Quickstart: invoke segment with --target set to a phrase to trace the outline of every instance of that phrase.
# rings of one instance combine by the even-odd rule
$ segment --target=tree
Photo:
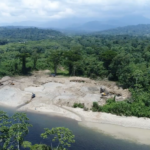
[[[7,126],[2,125],[4,126],[1,127],[8,129],[6,131],[2,131],[4,132],[2,133],[6,135],[5,140],[2,141],[3,145],[3,149],[6,150],[6,149],[9,150],[20,150],[20,147],[24,140],[24,138],[28,133],[29,132],[28,128],[32,126],[28,121],[29,121],[29,120],[26,115],[25,113],[17,113],[15,114],[11,117],[9,119],[10,123],[9,121],[9,127],[7,123]]]
[[[77,62],[82,59],[82,57],[79,50],[75,49],[72,50],[71,50],[64,52],[65,62],[65,63],[69,70],[69,74],[71,75],[75,75],[75,71],[77,66]]]
[[[53,70],[54,68],[54,73],[57,74],[57,70],[58,66],[60,63],[62,59],[62,51],[58,50],[54,50],[56,51],[53,51],[50,53],[49,60],[52,64]]]
[[[118,80],[120,76],[121,75],[124,68],[129,65],[130,61],[131,63],[133,59],[131,54],[128,54],[123,52],[123,53],[118,54],[112,61],[110,65],[109,64],[110,71],[109,78],[114,80]]]
[[[69,147],[72,145],[70,144],[75,142],[74,137],[75,137],[69,129],[64,127],[56,127],[58,128],[53,128],[50,130],[47,128],[45,128],[45,132],[41,134],[41,138],[42,137],[45,139],[52,135],[54,136],[53,140],[51,141],[55,142],[57,141],[58,143],[56,149],[57,150],[60,148],[64,150],[66,150],[65,146],[66,148],[66,146]],[[53,150],[53,147],[51,142],[51,146],[52,150]]]
[[[106,76],[107,74],[107,70],[105,69],[102,61],[97,61],[99,60],[94,57],[88,57],[90,58],[85,58],[84,60],[84,64],[83,66],[84,70],[84,74],[89,77],[91,78],[95,78],[100,77],[102,78]]]
[[[113,59],[117,54],[115,51],[109,50],[104,52],[100,55],[100,60],[104,61],[104,66],[107,68],[105,69],[109,69],[109,65],[110,65]]]
[[[138,88],[142,88],[148,90],[150,81],[149,74],[149,69],[147,68],[145,63],[134,64],[133,62],[123,68],[122,71],[122,72],[119,77],[119,79],[120,83],[121,83],[127,88],[131,87],[136,89]]]
[[[8,135],[10,122],[9,123],[9,118],[5,112],[1,111],[0,112],[0,149],[4,148],[3,147],[3,143],[5,143],[7,139]]]
[[[33,69],[38,69],[36,67],[38,58],[39,56],[36,50],[32,53],[33,65]]]
[[[32,143],[28,141],[24,141],[22,145],[23,148],[30,148],[30,150],[51,150],[51,147],[45,144],[38,144],[32,145]]]
[[[4,39],[0,39],[0,45],[4,45],[8,43],[8,41]]]
[[[19,52],[21,52],[16,56],[19,57],[22,63],[22,72],[23,74],[27,74],[26,60],[28,56],[29,58],[30,56],[30,55],[28,51],[25,46],[23,46],[19,48]]]
[[[8,117],[8,116],[5,112],[1,111],[0,112],[0,149],[3,150],[20,150],[20,146],[24,147],[25,148],[30,148],[30,150],[66,150],[65,146],[66,147],[70,147],[70,144],[75,142],[74,137],[74,136],[71,131],[67,128],[62,127],[52,128],[51,130],[47,129],[45,129],[45,132],[41,134],[41,138],[42,136],[44,139],[51,135],[54,137],[53,140],[54,141],[58,142],[58,144],[56,148],[53,148],[52,145],[50,146],[43,144],[38,144],[32,145],[32,143],[28,141],[24,141],[25,136],[28,134],[29,130],[28,128],[32,126],[29,122],[29,120],[26,115],[25,113],[15,113],[12,117]]]
[[[18,54],[17,57],[19,57],[22,63],[22,72],[23,74],[27,74],[26,62],[26,58],[30,56],[28,53],[21,53],[23,54]]]

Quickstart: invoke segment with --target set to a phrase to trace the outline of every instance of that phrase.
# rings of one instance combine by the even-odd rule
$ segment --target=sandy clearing
[[[90,108],[93,102],[97,101],[100,104],[105,104],[105,99],[101,98],[101,96],[98,89],[104,84],[104,86],[107,86],[108,90],[112,90],[108,88],[113,88],[117,94],[119,91],[122,95],[122,97],[128,97],[128,90],[119,89],[113,82],[108,83],[107,81],[101,82],[91,81],[90,79],[86,79],[85,78],[85,83],[79,83],[75,81],[84,80],[84,78],[52,78],[47,75],[48,71],[45,71],[46,75],[41,77],[42,71],[40,72],[35,72],[34,76],[28,77],[21,77],[13,78],[7,77],[3,78],[0,82],[8,80],[15,83],[13,86],[7,81],[7,85],[0,86],[0,105],[10,106],[12,107],[16,107],[29,101],[31,102],[18,109],[25,111],[31,111],[39,113],[44,113],[46,114],[67,117],[78,121],[80,126],[81,125],[89,128],[115,137],[121,139],[125,139],[133,141],[144,144],[150,145],[150,119],[145,118],[127,117],[123,117],[105,113],[86,111],[78,108],[76,109],[72,108],[73,104],[76,102],[80,103],[84,103],[86,107]],[[31,99],[32,92],[36,94],[36,97],[30,101]]]
[[[29,92],[21,91],[22,90],[12,87],[6,86],[1,89],[0,90],[0,101],[1,103],[9,106],[13,106],[15,107],[21,104],[25,103],[31,99],[31,95],[33,95]]]

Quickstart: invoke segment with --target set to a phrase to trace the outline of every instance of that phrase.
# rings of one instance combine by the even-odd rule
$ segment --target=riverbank
[[[47,114],[47,113],[36,112],[34,111],[32,112],[25,112],[27,115],[30,121],[30,122],[33,126],[30,130],[29,134],[26,138],[28,141],[37,143],[41,143],[41,140],[40,135],[43,131],[44,128],[48,128],[50,129],[54,127],[58,127],[61,126],[69,128],[72,131],[76,138],[76,142],[72,145],[71,149],[74,150],[100,150],[126,150],[149,150],[150,148],[150,146],[148,145],[143,145],[139,143],[134,142],[120,139],[116,139],[108,134],[108,135],[101,133],[97,132],[99,131],[97,130],[94,131],[90,129],[83,126],[78,125],[78,122],[74,120],[62,117],[58,117],[53,115],[51,117],[51,113]],[[8,112],[9,115],[12,115],[15,111],[8,108],[0,107],[0,110],[2,110],[6,112]],[[44,144],[49,144],[49,140],[45,141]]]
[[[111,136],[117,139],[127,140],[131,142],[134,142],[140,144],[150,145],[150,119],[144,118],[128,117],[118,116],[110,114],[104,113],[90,112],[86,112],[81,109],[77,108],[78,109],[66,107],[63,108],[59,108],[59,114],[56,110],[52,109],[51,110],[45,107],[40,107],[35,110],[28,107],[28,109],[21,109],[18,111],[30,112],[39,114],[43,114],[53,116],[66,117],[77,121],[80,126],[85,127],[91,130],[105,134],[109,136]]]
[[[39,108],[36,110],[31,109],[26,109],[26,111],[31,111],[35,113],[40,113],[48,115],[66,117],[78,121],[78,124],[82,126],[93,130],[113,137],[119,139],[127,140],[133,142],[135,142],[139,144],[143,144],[150,145],[150,119],[146,118],[128,117],[112,115],[112,114],[92,112],[87,112],[79,108],[76,109],[74,108],[67,107],[59,108],[63,110],[62,111],[58,113],[51,110],[50,111],[44,107],[41,107],[41,109]]]
[[[102,97],[101,93],[99,92],[100,86],[105,86],[110,93],[115,93],[119,92],[122,96],[118,97],[118,100],[124,98],[128,98],[129,94],[128,90],[120,89],[116,87],[115,83],[106,81],[98,82],[85,78],[66,78],[62,77],[56,78],[52,78],[47,75],[43,76],[36,74],[36,76],[26,77],[18,77],[14,78],[6,77],[1,80],[3,84],[0,88],[0,106],[10,106],[17,109],[17,111],[23,111],[27,112],[31,111],[35,113],[44,113],[49,115],[65,117],[78,121],[80,126],[81,125],[89,128],[121,139],[125,139],[136,142],[150,145],[150,119],[146,118],[129,117],[119,116],[114,115],[105,113],[88,111],[78,108],[72,108],[74,103],[85,103],[86,108],[90,108],[94,102],[98,102],[99,104],[104,105],[108,97]],[[35,98],[31,99],[32,93],[35,93]]]
[[[86,127],[93,130],[97,132],[103,133],[107,135],[111,136],[117,139],[128,140],[126,141],[134,142],[138,144],[141,144],[150,145],[150,130],[136,128],[126,127],[115,125],[104,123],[99,123],[85,122],[81,122],[78,124],[84,127]]]

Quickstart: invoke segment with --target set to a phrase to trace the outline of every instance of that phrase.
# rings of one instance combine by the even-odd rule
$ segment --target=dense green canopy
[[[116,35],[99,35],[101,34],[75,36],[69,37],[55,31],[38,29],[32,28],[27,29],[1,29],[2,34],[1,37],[6,38],[6,41],[2,39],[0,43],[0,76],[10,75],[14,75],[27,74],[34,70],[45,69],[49,69],[56,74],[79,76],[89,77],[95,79],[100,79],[107,78],[110,80],[116,81],[118,84],[124,88],[129,88],[132,92],[132,100],[128,100],[123,103],[117,103],[113,101],[112,103],[108,103],[107,105],[108,109],[99,109],[102,111],[111,112],[119,114],[125,114],[127,107],[133,110],[126,114],[128,115],[145,116],[150,117],[149,110],[150,102],[149,98],[150,84],[150,38],[145,36]],[[23,39],[21,36],[26,37],[27,41],[23,43],[19,43]],[[119,112],[121,107],[123,111],[124,109],[123,113],[116,113],[117,107]],[[53,38],[47,36],[49,33],[53,33]],[[28,37],[29,33],[32,33],[33,39]],[[15,35],[10,30],[14,30]],[[110,104],[111,110],[108,106]],[[138,114],[140,110],[142,113]],[[11,41],[17,41],[12,43]],[[137,106],[139,107],[137,111]],[[9,34],[12,33],[12,36]],[[5,31],[6,34],[3,33]]]

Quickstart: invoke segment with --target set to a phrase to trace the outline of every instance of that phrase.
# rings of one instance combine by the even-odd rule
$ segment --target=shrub
[[[76,103],[74,103],[73,107],[76,108],[78,107],[78,104]]]
[[[79,107],[77,108],[84,108],[84,104],[78,103],[74,103],[73,107],[75,108]]]
[[[141,93],[137,93],[136,95],[134,94],[132,98],[133,99],[135,100],[130,102],[129,100],[119,102],[115,102],[115,97],[111,99],[108,99],[106,105],[102,106],[99,106],[97,102],[93,102],[93,104],[92,111],[95,112],[103,112],[110,113],[122,116],[122,115],[127,116],[133,116],[142,117],[146,117],[150,118],[150,110],[149,103],[150,103],[147,97],[148,94],[143,92],[141,95]]]

